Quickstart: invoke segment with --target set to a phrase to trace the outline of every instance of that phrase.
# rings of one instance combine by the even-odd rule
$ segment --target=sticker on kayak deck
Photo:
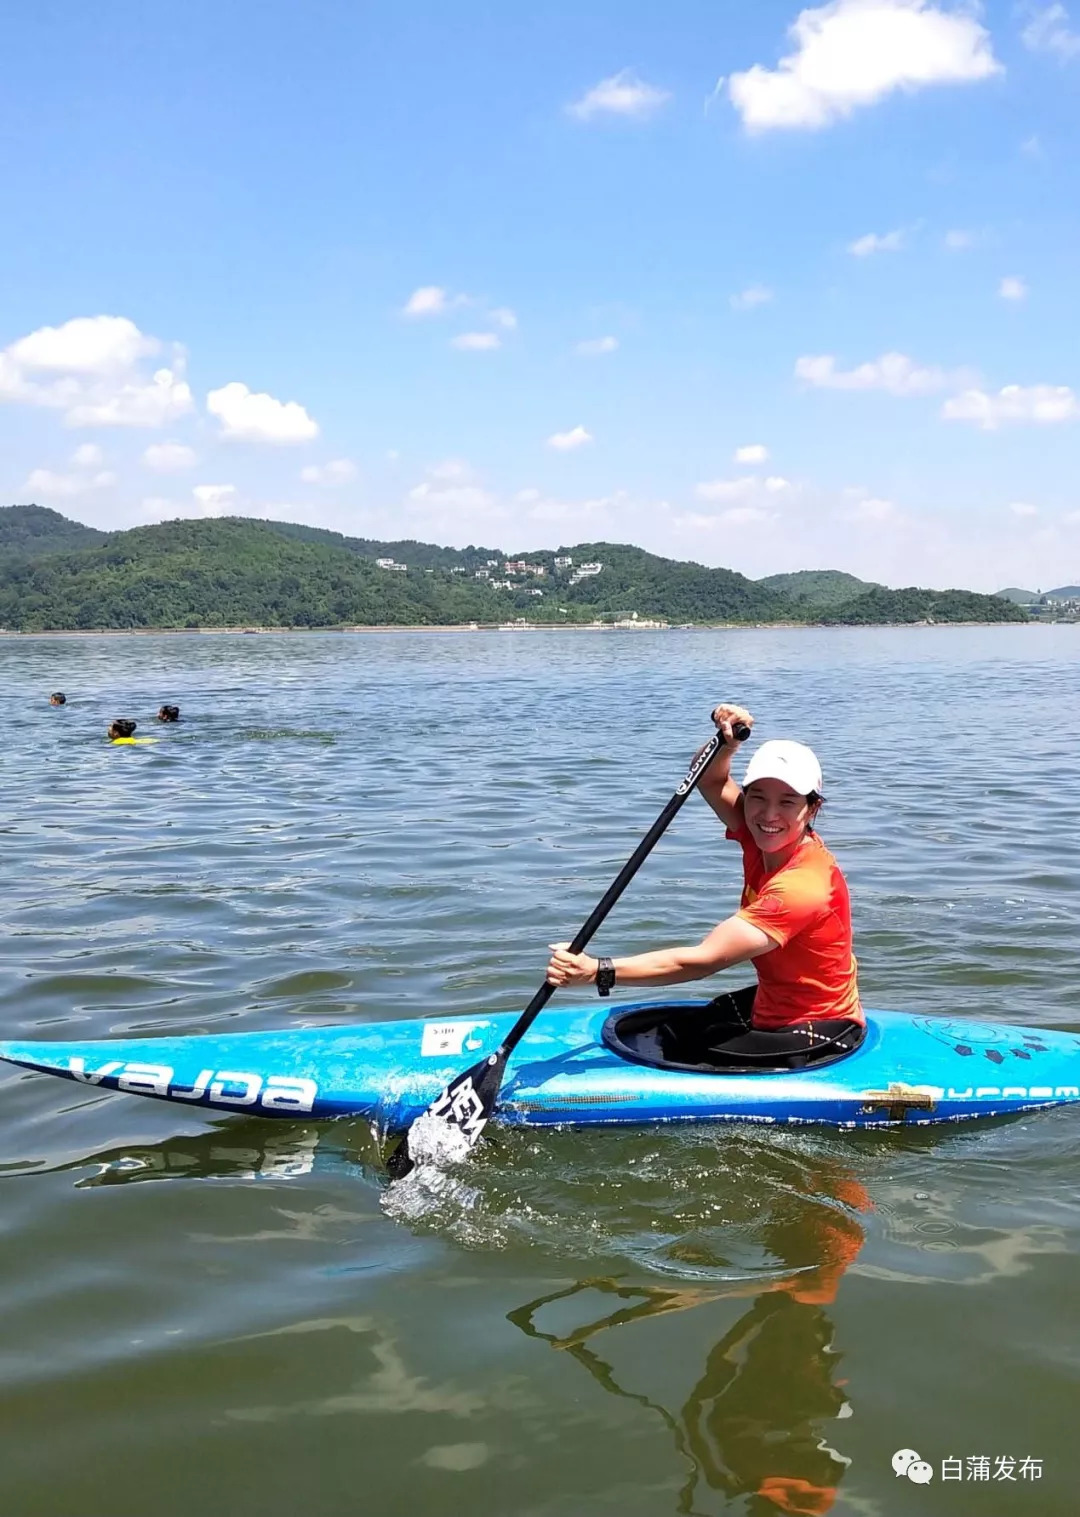
[[[482,1047],[482,1039],[470,1037],[474,1029],[488,1026],[486,1022],[471,1022],[424,1023],[421,1051],[421,1057],[457,1056],[467,1051],[476,1051]]]

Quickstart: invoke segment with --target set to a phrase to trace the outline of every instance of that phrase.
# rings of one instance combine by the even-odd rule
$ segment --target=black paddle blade
[[[499,1050],[455,1078],[417,1121],[421,1122],[428,1118],[443,1123],[449,1129],[457,1129],[465,1139],[469,1149],[475,1144],[493,1112],[505,1070],[506,1056]],[[387,1166],[390,1179],[395,1181],[408,1175],[417,1163],[410,1151],[410,1140],[417,1123],[413,1122],[398,1146],[389,1156]]]

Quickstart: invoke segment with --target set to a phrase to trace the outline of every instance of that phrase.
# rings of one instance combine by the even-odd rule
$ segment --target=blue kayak
[[[703,1011],[708,1002],[634,1002],[610,1016],[592,1006],[543,1011],[510,1057],[495,1116],[503,1123],[598,1125],[694,1121],[822,1123],[843,1128],[964,1121],[1080,1102],[1080,1035],[1026,1027],[887,1012],[867,1012],[867,1035],[856,1049],[807,1068],[735,1073],[681,1063],[665,1055],[666,1030]],[[185,1106],[286,1118],[364,1116],[388,1131],[400,1130],[421,1114],[454,1076],[496,1049],[517,1018],[511,1015],[413,1020],[275,1031],[94,1041],[0,1043],[0,1059],[84,1085],[169,1100]]]

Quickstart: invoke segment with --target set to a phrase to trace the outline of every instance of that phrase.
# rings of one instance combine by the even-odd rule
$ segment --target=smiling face
[[[745,820],[754,841],[764,854],[777,854],[794,849],[803,838],[816,810],[807,799],[781,780],[764,778],[753,781],[745,790],[743,799]]]

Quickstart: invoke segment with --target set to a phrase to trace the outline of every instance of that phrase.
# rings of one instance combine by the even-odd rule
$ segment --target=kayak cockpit
[[[760,1057],[748,1057],[738,1061],[717,1052],[716,1045],[732,1035],[730,1024],[718,1022],[712,1004],[669,1002],[617,1012],[608,1017],[601,1030],[602,1043],[613,1053],[631,1062],[665,1070],[728,1075],[790,1074],[793,1069],[818,1068],[849,1058],[859,1044],[827,1042],[812,1053],[787,1054],[782,1062]]]

